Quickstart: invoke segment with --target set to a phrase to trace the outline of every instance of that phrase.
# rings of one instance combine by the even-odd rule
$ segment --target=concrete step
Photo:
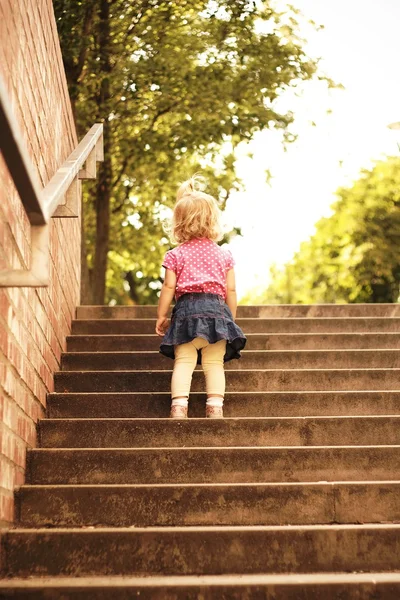
[[[122,576],[84,577],[34,577],[27,579],[9,579],[0,581],[0,598],[20,598],[32,600],[68,600],[127,600],[133,598],[145,600],[309,600],[397,600],[400,596],[400,573],[374,573],[328,573],[268,575],[246,575],[242,574],[234,575],[127,577]]]
[[[307,305],[291,304],[287,305],[282,304],[278,305],[256,305],[252,306],[238,305],[238,318],[250,317],[257,318],[327,317],[400,317],[400,304],[323,304]],[[121,319],[144,318],[156,318],[157,306],[146,306],[81,306],[77,307],[76,315],[77,319]]]
[[[256,525],[376,523],[400,520],[400,481],[394,482],[336,483],[242,484],[164,485],[142,486],[138,485],[22,486],[17,495],[18,527],[138,527],[161,526]]]
[[[224,415],[228,417],[266,417],[323,416],[400,415],[400,392],[388,391],[372,391],[356,392],[351,391],[315,392],[248,392],[236,393],[228,391],[225,396]],[[171,401],[169,392],[117,393],[97,392],[99,393],[52,393],[47,395],[47,409],[49,418],[152,418],[168,417]],[[190,417],[205,417],[205,393],[191,393],[188,412]]]
[[[119,419],[115,418],[103,419],[45,419],[40,421],[39,432],[40,446],[44,448],[140,448],[163,447],[187,448],[191,447],[268,446],[321,446],[400,445],[400,417],[375,416],[371,417],[356,417],[263,418],[228,418],[219,420],[199,419],[176,420],[170,419]]]
[[[244,318],[237,319],[237,323],[245,333],[351,333],[357,332],[366,333],[400,333],[400,318],[369,317],[341,318],[316,318],[278,318],[274,319]],[[155,334],[155,319],[147,319],[111,319],[73,320],[71,332],[73,335],[104,334]]]
[[[227,389],[237,392],[246,391],[327,391],[356,390],[360,391],[387,390],[399,390],[400,369],[338,369],[260,370],[227,370],[226,375]],[[171,371],[135,371],[73,371],[55,372],[54,377],[55,392],[155,392],[166,391],[170,390]],[[200,370],[193,373],[192,388],[193,392],[198,392],[204,390],[204,375]]]
[[[189,575],[281,573],[313,573],[347,571],[390,571],[398,569],[398,561],[400,542],[400,525],[321,525],[294,527],[212,527],[112,529],[15,529],[6,532],[2,538],[4,557],[3,574],[18,577],[37,576],[148,575]]]
[[[386,333],[382,334],[376,333],[338,333],[314,334],[310,333],[298,334],[251,334],[247,335],[246,350],[317,350],[340,349],[400,349],[400,335],[396,333]],[[103,352],[126,351],[158,351],[161,340],[157,335],[147,334],[137,334],[129,335],[118,334],[114,335],[79,335],[67,336],[67,352]]]
[[[224,367],[229,370],[248,369],[284,369],[365,368],[400,368],[400,350],[345,350],[301,350],[279,351],[243,351],[241,360],[229,361]],[[139,351],[135,352],[77,352],[63,353],[61,360],[61,370],[66,371],[94,371],[151,370],[170,370],[172,366],[171,360],[156,351]],[[199,365],[196,369],[202,369]]]
[[[400,446],[291,447],[180,448],[136,449],[34,449],[27,451],[27,484],[143,484],[166,483],[250,483],[283,482],[356,481],[398,480],[400,465]]]

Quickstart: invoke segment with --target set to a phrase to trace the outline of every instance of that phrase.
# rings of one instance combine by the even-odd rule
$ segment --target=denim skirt
[[[210,293],[188,293],[179,297],[172,311],[170,325],[163,338],[160,348],[161,353],[170,358],[175,359],[174,346],[189,342],[198,337],[206,339],[211,344],[223,339],[227,340],[226,352],[224,358],[224,362],[240,357],[240,352],[245,346],[247,340],[243,332],[236,324],[229,308],[221,296]],[[199,349],[197,363],[201,365],[201,353]]]

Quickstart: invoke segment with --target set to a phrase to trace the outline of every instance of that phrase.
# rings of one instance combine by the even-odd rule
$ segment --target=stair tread
[[[369,354],[379,352],[386,354],[391,353],[400,354],[400,349],[392,349],[388,348],[378,349],[380,348],[355,349],[349,348],[351,349],[310,349],[288,350],[271,350],[267,349],[247,350],[245,349],[241,351],[244,355],[255,354],[263,354],[267,355],[272,354],[289,354],[289,355],[301,353],[302,354],[316,354],[325,353],[329,354],[356,353],[360,354],[365,353]],[[62,354],[63,356],[70,355],[76,355],[80,357],[87,355],[112,355],[116,354],[121,355],[145,355],[158,356],[160,353],[156,350],[127,350],[119,351],[98,351],[94,352],[90,351],[84,351],[80,352],[76,351],[64,352]]]
[[[44,575],[73,574],[78,576],[108,574],[130,575],[134,574],[151,575],[167,574],[198,575],[200,568],[202,573],[212,575],[223,573],[276,573],[313,571],[317,573],[348,570],[353,571],[394,571],[398,569],[397,551],[400,540],[400,525],[396,524],[361,525],[233,526],[140,527],[136,528],[116,527],[97,528],[15,529],[4,534],[4,547],[6,551],[5,573],[23,576],[30,574],[32,559],[35,563],[36,573]]]
[[[400,445],[343,445],[335,446],[331,445],[307,446],[197,446],[188,448],[166,447],[155,447],[133,448],[120,447],[106,448],[94,448],[90,447],[80,448],[32,448],[28,449],[28,453],[69,452],[80,452],[84,451],[95,452],[108,452],[116,450],[122,452],[152,452],[161,451],[186,452],[199,450],[200,451],[229,451],[240,450],[244,452],[259,451],[289,450],[291,451],[295,450],[314,451],[318,449],[329,450],[341,450],[346,449],[350,450],[365,449],[370,449],[383,450],[387,449],[400,448]]]
[[[371,367],[369,368],[353,367],[351,368],[333,368],[329,369],[325,368],[317,368],[313,369],[307,368],[286,369],[278,368],[274,369],[268,368],[230,369],[229,372],[233,374],[239,374],[245,372],[277,372],[281,373],[308,372],[314,372],[318,371],[323,372],[349,372],[354,371],[367,372],[386,371],[395,372],[400,371],[400,367]],[[90,370],[80,370],[58,371],[54,375],[61,376],[65,375],[69,376],[84,373],[86,376],[93,373],[102,375],[106,374],[127,373],[141,373],[145,372],[158,373],[172,373],[172,369],[149,369],[131,369],[102,370],[102,371],[92,369]]]
[[[124,417],[94,417],[76,418],[72,417],[56,418],[46,418],[39,421],[40,426],[49,423],[58,423],[66,421],[70,422],[101,422],[118,421],[125,422],[154,423],[165,422],[165,424],[176,423],[203,423],[212,426],[216,423],[220,426],[225,426],[224,423],[241,422],[239,423],[253,422],[294,421],[321,420],[330,420],[349,419],[347,420],[387,419],[396,420],[400,418],[400,415],[383,414],[372,415],[339,415],[315,416],[311,415],[305,416],[291,416],[275,417],[271,416],[259,417],[225,417],[222,419],[215,419],[211,420],[204,417],[193,417],[185,420],[171,419],[167,417],[151,418],[153,417]]]
[[[204,419],[204,385],[197,368],[194,376],[189,414],[197,414],[186,421],[168,419],[169,383],[173,362],[160,357],[154,332],[156,307],[78,307],[67,342],[67,352],[62,352],[61,370],[55,373],[55,388],[61,391],[48,394],[51,417],[38,422],[43,447],[28,449],[28,482],[18,488],[20,522],[15,529],[4,532],[4,548],[9,551],[5,572],[16,574],[16,579],[0,581],[0,589],[39,588],[104,588],[143,588],[146,598],[165,589],[179,587],[179,598],[184,598],[185,588],[232,586],[232,597],[240,598],[240,586],[272,586],[284,594],[285,585],[312,590],[331,585],[370,590],[380,584],[395,597],[400,585],[400,571],[382,572],[396,567],[396,551],[400,542],[400,470],[400,445],[396,432],[400,413],[400,310],[398,305],[265,305],[239,308],[237,324],[248,330],[249,343],[240,362],[228,363],[225,420]],[[19,580],[20,575],[29,576],[32,563],[44,577]],[[346,573],[347,566],[358,571],[371,568],[372,572]],[[90,442],[104,447],[86,446]]]
[[[310,333],[306,332],[302,333],[296,332],[291,333],[285,332],[280,333],[278,332],[264,333],[266,332],[254,333],[255,332],[246,333],[246,337],[259,337],[257,336],[266,337],[300,337],[305,336],[316,337],[327,336],[338,337],[336,336],[360,337],[376,335],[394,337],[399,338],[399,332],[384,332],[380,333],[360,332],[331,332]],[[71,334],[66,336],[67,339],[85,338],[89,337],[100,338],[106,338],[110,337],[121,338],[149,338],[160,339],[156,333],[126,333],[96,334],[92,333],[90,334]]]
[[[203,418],[178,419],[162,418],[100,418],[46,419],[39,421],[40,444],[42,448],[58,448],[62,447],[77,448],[86,447],[99,448],[122,447],[126,448],[167,447],[228,447],[325,446],[383,446],[400,444],[400,416],[364,416],[299,417],[295,416],[273,417],[211,419]]]
[[[347,396],[361,396],[370,395],[374,396],[387,395],[398,395],[400,400],[400,390],[307,390],[292,390],[284,391],[280,390],[272,391],[250,391],[226,391],[225,396],[263,396],[270,397],[277,396],[283,397],[287,396],[292,397],[301,396],[330,396],[334,395]],[[111,396],[126,397],[136,396],[143,397],[165,396],[170,399],[170,391],[139,391],[124,391],[120,392],[110,391],[96,391],[94,392],[52,392],[47,395],[50,397],[62,397],[69,396],[73,397],[84,396],[96,396],[107,397]],[[193,392],[190,396],[205,397],[205,392]],[[86,370],[84,373],[87,374]]]
[[[139,585],[143,587],[159,586],[163,588],[168,586],[205,585],[226,585],[249,584],[303,584],[318,583],[323,584],[352,582],[356,583],[367,582],[400,582],[400,571],[388,572],[348,573],[344,572],[332,573],[295,574],[243,574],[201,575],[129,576],[116,576],[50,577],[37,577],[4,579],[0,580],[0,588],[17,587],[23,586],[28,588],[37,586],[50,587],[54,585],[65,585],[70,587],[93,586],[109,587],[111,588],[128,585]]]
[[[255,317],[238,317],[237,321],[243,321],[247,322],[252,321],[288,321],[296,321],[303,320],[301,321],[320,320],[374,320],[399,320],[400,316],[342,316],[338,317],[334,316],[321,316],[323,317],[314,316],[312,317],[267,317],[263,318]],[[77,322],[82,323],[83,321],[94,322],[92,321],[110,322],[114,323],[119,321],[123,322],[130,321],[149,321],[154,322],[157,317],[136,317],[132,318],[111,319],[93,318],[73,319],[73,322]]]
[[[318,390],[324,392],[341,389],[346,390],[385,390],[399,391],[400,385],[400,368],[298,369],[238,369],[230,368],[225,371],[227,386],[238,392],[242,390],[285,391],[285,390],[298,391]],[[130,369],[126,370],[84,370],[62,371],[56,372],[54,376],[55,391],[60,392],[78,391],[82,392],[93,391],[151,391],[156,392],[160,390],[169,391],[172,370],[168,369],[159,370],[151,369]],[[199,370],[195,370],[193,374],[192,385],[193,392],[198,391],[204,392],[204,374]]]
[[[350,486],[378,486],[383,485],[392,486],[396,486],[400,485],[400,480],[369,480],[361,481],[334,480],[330,481],[310,482],[273,482],[247,483],[243,482],[235,483],[164,483],[142,484],[128,484],[124,483],[118,484],[24,484],[19,487],[19,490],[30,489],[55,489],[88,488],[97,490],[103,488],[127,488],[131,489],[140,488],[190,488],[217,488],[242,487],[240,488],[253,487],[271,488],[284,487],[290,488],[299,487],[323,487],[327,486],[332,487],[337,485]]]
[[[138,527],[107,527],[51,528],[20,528],[16,527],[10,530],[6,531],[5,535],[14,535],[47,534],[53,536],[60,534],[68,535],[75,534],[80,534],[85,535],[89,533],[101,534],[106,533],[130,533],[134,534],[151,533],[156,532],[161,534],[166,533],[216,532],[269,532],[288,531],[288,532],[315,531],[385,531],[389,529],[400,532],[400,523],[371,523],[363,524],[328,524],[306,525],[204,525],[198,526],[190,525],[186,526]]]

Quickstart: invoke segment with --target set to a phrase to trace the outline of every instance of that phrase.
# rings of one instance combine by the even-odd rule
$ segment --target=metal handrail
[[[63,216],[55,214],[60,202],[60,198],[64,197],[70,187],[76,178],[81,179],[96,179],[96,161],[103,161],[103,124],[95,124],[92,127],[68,158],[57,171],[43,190],[42,193],[43,204],[46,215],[54,216]],[[85,162],[85,169],[81,168]]]
[[[0,76],[0,148],[31,225],[31,263],[29,269],[9,269],[0,271],[0,287],[45,287],[49,285],[49,222],[51,217],[66,218],[77,218],[81,191],[80,179],[96,179],[96,161],[104,161],[103,146],[103,124],[94,124],[89,131],[45,187],[41,190],[21,135],[9,101],[4,84]]]
[[[13,180],[20,197],[25,199],[24,206],[31,223],[39,225],[47,222],[42,206],[40,198],[40,191],[37,179],[34,175],[32,168],[30,168],[31,161],[24,145],[15,119],[12,113],[5,86],[1,77],[0,78],[0,148]]]

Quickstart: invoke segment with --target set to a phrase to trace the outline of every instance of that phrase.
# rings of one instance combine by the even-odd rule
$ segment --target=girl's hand
[[[171,303],[175,293],[176,285],[176,273],[167,267],[164,282],[162,286],[157,312],[157,319],[155,331],[160,337],[164,336],[165,332],[168,328],[169,322],[167,315],[169,311]]]
[[[157,319],[155,331],[160,337],[163,337],[169,325],[169,319],[166,317],[160,317]]]

